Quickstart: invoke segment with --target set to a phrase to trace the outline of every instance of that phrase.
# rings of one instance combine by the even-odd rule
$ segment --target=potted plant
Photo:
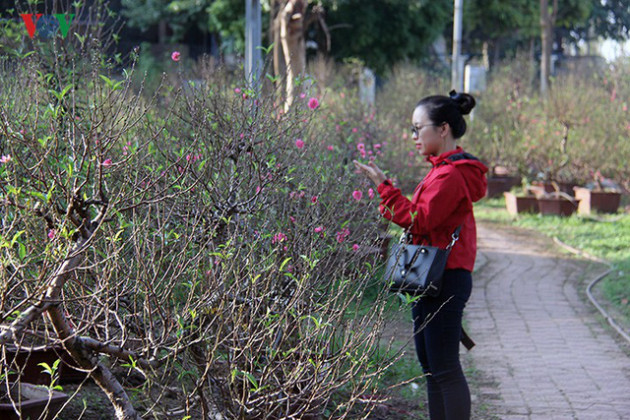
[[[577,209],[579,200],[562,191],[557,190],[557,191],[543,194],[538,196],[537,200],[539,208],[539,212],[544,215],[552,215],[571,216]]]
[[[501,196],[505,192],[509,192],[512,188],[521,184],[521,177],[510,175],[505,167],[499,166],[494,166],[487,180],[487,188],[486,197],[491,198]]]
[[[583,214],[589,214],[594,211],[605,213],[616,213],[620,204],[621,194],[619,187],[612,181],[603,177],[598,170],[594,175],[594,182],[584,187],[574,187],[575,197],[580,199],[578,209],[578,213]]]
[[[538,205],[537,196],[534,189],[525,182],[524,181],[524,186],[518,189],[514,188],[510,191],[504,192],[507,211],[514,216],[518,214],[527,212],[532,213],[538,213],[539,210]]]
[[[553,193],[547,198],[558,198],[557,193],[562,192],[570,196],[574,194],[573,187],[577,185],[570,174],[572,169],[571,164],[572,157],[571,150],[573,136],[584,126],[588,124],[584,118],[584,109],[588,109],[592,100],[587,86],[583,86],[581,80],[576,79],[572,76],[568,76],[567,83],[574,83],[578,89],[551,89],[545,100],[541,101],[542,106],[537,117],[528,130],[536,135],[532,140],[537,143],[536,166],[540,172],[541,181],[537,184],[543,187],[546,193]]]
[[[61,408],[68,398],[67,394],[46,387],[20,382],[9,382],[7,388],[7,384],[3,382],[2,388],[0,390],[0,417],[4,420],[34,419],[49,420],[55,418]]]

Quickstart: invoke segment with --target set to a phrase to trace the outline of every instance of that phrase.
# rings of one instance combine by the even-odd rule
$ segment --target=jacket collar
[[[438,156],[428,155],[425,160],[431,162],[434,167],[438,165],[445,160],[450,156],[459,153],[463,153],[464,151],[462,147],[458,145],[455,150],[448,151],[443,153]]]

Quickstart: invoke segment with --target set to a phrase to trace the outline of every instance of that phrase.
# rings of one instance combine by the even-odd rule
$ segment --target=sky
[[[601,43],[600,50],[601,55],[609,61],[611,61],[621,55],[630,55],[630,41],[628,41],[621,43],[611,40],[605,40]]]

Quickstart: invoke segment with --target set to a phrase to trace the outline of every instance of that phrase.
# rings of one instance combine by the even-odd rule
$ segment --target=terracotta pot
[[[575,187],[574,189],[576,198],[581,199],[578,208],[578,213],[583,214],[589,214],[594,211],[605,213],[616,213],[620,203],[621,193],[617,192],[595,191],[581,187]]]
[[[18,371],[21,371],[20,380],[28,383],[44,385],[50,384],[51,378],[49,374],[44,372],[39,363],[47,363],[50,367],[59,358],[55,352],[51,347],[40,347],[33,349],[19,349],[13,346],[7,346],[6,350],[7,354],[7,360],[8,370],[16,372],[9,374],[9,381],[18,381]]]
[[[573,214],[577,209],[577,200],[571,201],[563,197],[541,197],[537,199],[539,208],[539,212],[544,215],[554,215],[569,216]]]
[[[18,412],[17,414],[13,405],[7,396],[7,389],[4,382],[0,392],[0,418],[3,420],[36,419],[49,420],[54,418],[68,398],[66,394],[56,391],[52,391],[52,395],[45,388],[26,383],[17,383],[9,382],[9,390]],[[43,415],[45,411],[47,414]]]
[[[34,384],[46,385],[50,384],[51,378],[49,374],[44,372],[39,363],[46,363],[51,367],[56,360],[61,359],[62,361],[59,366],[59,383],[62,384],[80,382],[87,376],[86,372],[79,371],[73,368],[74,363],[71,357],[65,350],[60,347],[53,348],[45,346],[37,347],[33,349],[27,348],[17,348],[13,346],[7,346],[7,362],[10,370],[17,372],[9,375],[9,381],[16,381],[18,377],[17,370],[22,371],[21,376],[22,381]]]
[[[501,196],[504,192],[510,191],[513,187],[521,185],[522,181],[520,177],[512,176],[501,176],[495,175],[487,180],[488,184],[487,185],[486,197],[491,198],[497,197]]]
[[[511,215],[515,215],[526,212],[533,213],[538,213],[539,211],[537,198],[534,196],[518,196],[512,193],[508,192],[504,192],[504,196],[506,201],[506,206],[507,210]]]

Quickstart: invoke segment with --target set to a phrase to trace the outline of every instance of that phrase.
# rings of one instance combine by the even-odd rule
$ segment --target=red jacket
[[[381,198],[379,210],[382,215],[405,229],[412,224],[412,214],[416,212],[411,229],[412,244],[432,245],[444,248],[451,242],[451,236],[458,225],[462,224],[459,240],[454,245],[447,261],[446,269],[462,268],[472,272],[476,256],[476,227],[473,211],[473,203],[481,199],[486,194],[487,180],[485,174],[489,169],[474,156],[466,152],[458,145],[455,150],[443,153],[439,156],[429,156],[425,159],[434,165],[420,184],[416,187],[411,201],[401,194],[401,190],[393,186],[389,179],[381,183],[377,188]]]

